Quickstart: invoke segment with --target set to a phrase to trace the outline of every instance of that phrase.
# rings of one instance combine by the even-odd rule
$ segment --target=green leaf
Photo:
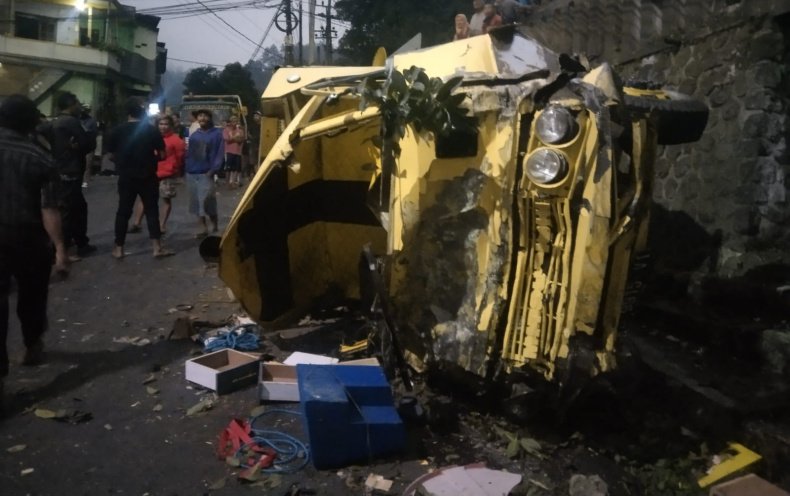
[[[509,458],[514,458],[519,455],[520,448],[518,440],[514,438],[509,443],[506,449],[505,455]]]
[[[463,76],[456,76],[451,78],[443,84],[436,95],[436,100],[443,101],[447,99],[455,88],[458,87],[463,80]]]

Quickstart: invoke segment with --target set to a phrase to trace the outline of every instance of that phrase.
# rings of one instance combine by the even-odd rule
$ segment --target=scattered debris
[[[26,468],[22,470],[21,470],[20,474],[23,476],[29,475],[29,474],[33,473],[35,469],[33,468]]]
[[[161,404],[157,404],[153,407],[152,411],[157,412],[159,412],[163,410],[163,405]]]
[[[147,393],[150,395],[156,395],[160,393],[160,390],[157,388],[151,386],[147,386],[146,389]]]
[[[44,419],[50,419],[75,424],[86,422],[92,419],[92,413],[73,409],[61,409],[56,411],[40,408],[34,409],[34,414],[38,417]]]
[[[787,492],[759,477],[753,474],[749,474],[730,481],[722,483],[712,487],[710,492],[710,496],[749,496],[753,495],[766,496],[790,496],[790,493]]]
[[[702,489],[726,477],[751,465],[762,459],[761,455],[754,452],[739,443],[729,443],[728,449],[721,453],[714,456],[712,460],[712,465],[708,470],[705,476],[699,479],[698,484]]]
[[[219,394],[224,394],[243,387],[256,383],[258,377],[259,357],[231,349],[224,349],[219,351],[188,360],[185,364],[185,378],[189,381],[215,391]]]
[[[225,487],[227,480],[226,476],[220,479],[211,484],[208,488],[210,490],[217,490],[221,489]]]
[[[156,381],[156,377],[155,374],[152,373],[146,377],[142,383],[144,385],[146,385]]]
[[[386,479],[380,475],[370,473],[365,482],[365,486],[366,490],[371,491],[377,490],[375,491],[389,492],[394,481]]]
[[[118,338],[113,338],[113,343],[127,344],[131,344],[137,346],[145,346],[151,344],[151,340],[147,338],[139,337],[132,337],[125,336]]]
[[[482,496],[499,496],[509,494],[521,481],[522,475],[487,468],[483,462],[468,465],[447,467],[422,476],[409,485],[404,492],[404,496],[448,496],[462,494],[472,494]]]
[[[193,416],[199,413],[205,412],[211,410],[215,405],[218,399],[214,394],[204,396],[197,404],[196,404],[189,408],[186,412],[186,416]]]
[[[5,450],[9,453],[17,453],[23,451],[28,446],[24,444],[19,444],[8,448]]]
[[[494,428],[498,435],[504,438],[508,443],[506,450],[506,456],[513,458],[517,457],[522,451],[528,454],[541,459],[545,457],[541,451],[541,446],[539,442],[532,438],[526,437],[520,437],[515,433],[508,431],[501,427],[495,425]]]
[[[108,423],[103,426],[105,430],[112,431],[113,429],[112,425]]]
[[[569,496],[608,496],[608,485],[597,475],[588,476],[579,474],[575,474],[570,478],[569,489]]]

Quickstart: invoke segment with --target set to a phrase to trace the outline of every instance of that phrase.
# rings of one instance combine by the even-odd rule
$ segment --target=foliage
[[[266,87],[276,69],[284,64],[284,55],[277,45],[272,44],[262,50],[261,56],[255,60],[249,61],[244,67],[249,71],[255,84],[256,88],[262,89]]]
[[[390,141],[396,157],[400,153],[399,142],[405,135],[406,125],[411,125],[418,135],[424,132],[446,135],[452,131],[474,132],[476,128],[476,120],[467,113],[467,109],[461,106],[467,95],[463,93],[452,93],[461,85],[462,77],[454,77],[445,82],[438,78],[429,78],[424,69],[413,66],[404,72],[392,70],[383,85],[371,78],[367,78],[363,81],[360,91],[362,97],[360,107],[362,109],[375,104],[381,112],[381,137],[384,142]]]
[[[220,71],[213,67],[200,67],[189,71],[183,80],[184,94],[232,94],[239,95],[243,103],[250,112],[258,108],[260,92],[256,89],[249,71],[239,63],[235,62],[227,65]]]
[[[389,181],[395,168],[395,158],[400,155],[399,141],[405,136],[406,126],[412,126],[418,136],[426,132],[445,135],[452,131],[476,132],[476,121],[474,117],[467,115],[467,110],[461,106],[466,97],[465,93],[452,94],[462,81],[462,77],[456,77],[444,82],[439,78],[429,78],[424,69],[413,66],[403,73],[397,70],[391,70],[383,84],[372,78],[365,78],[358,89],[361,96],[360,111],[372,105],[377,106],[381,115],[380,124],[380,143],[376,143],[382,150],[382,160],[381,183],[378,187],[379,195],[376,207],[382,212],[388,210],[390,185]]]
[[[454,33],[454,16],[459,13],[471,14],[471,0],[401,0],[394,2],[375,0],[337,0],[335,3],[336,17],[351,24],[339,41],[339,51],[353,63],[363,65],[369,65],[377,48],[383,46],[390,54],[418,33],[422,33],[424,47],[451,41]]]

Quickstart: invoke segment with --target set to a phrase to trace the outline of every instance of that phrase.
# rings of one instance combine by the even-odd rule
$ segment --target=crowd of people
[[[41,362],[43,354],[42,336],[47,326],[46,313],[49,281],[52,269],[65,276],[71,264],[97,251],[88,236],[88,205],[84,195],[98,139],[98,128],[89,111],[72,92],[63,92],[56,99],[57,114],[51,121],[44,118],[33,101],[22,95],[8,96],[0,105],[0,411],[2,407],[3,379],[8,373],[9,363],[6,342],[8,328],[11,279],[15,279],[17,290],[17,312],[26,349],[22,364],[35,365]],[[215,127],[211,110],[196,110],[191,132],[180,123],[177,115],[148,115],[142,98],[130,97],[125,104],[126,121],[106,133],[102,151],[114,164],[117,177],[118,205],[114,225],[114,244],[110,255],[123,260],[127,233],[140,232],[144,217],[154,257],[161,258],[176,254],[162,244],[176,191],[176,182],[184,175],[188,193],[189,211],[197,220],[196,238],[201,238],[218,231],[216,177],[225,169],[228,174],[228,183],[232,188],[241,186],[243,154],[248,135],[236,116],[231,116],[223,128]]]
[[[463,13],[456,14],[454,21],[455,28],[453,40],[458,40],[488,33],[492,29],[504,25],[518,23],[526,16],[537,2],[536,0],[473,0],[472,5],[473,13],[469,18]]]

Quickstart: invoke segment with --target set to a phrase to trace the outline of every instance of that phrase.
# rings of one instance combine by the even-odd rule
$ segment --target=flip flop
[[[175,255],[176,253],[177,252],[167,249],[162,249],[157,253],[153,254],[154,258],[161,259],[159,258],[164,258]]]

